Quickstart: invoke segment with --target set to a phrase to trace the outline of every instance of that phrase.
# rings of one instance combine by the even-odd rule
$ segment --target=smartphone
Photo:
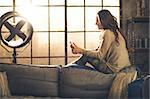
[[[71,41],[70,42],[70,47],[73,48],[74,48],[74,47]]]

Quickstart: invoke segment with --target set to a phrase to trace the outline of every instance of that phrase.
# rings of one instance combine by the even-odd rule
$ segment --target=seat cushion
[[[3,71],[7,71],[7,75],[10,77],[19,77],[17,76],[21,77],[34,79],[39,80],[54,81],[58,81],[58,73],[60,69],[60,65],[52,66],[52,68],[49,64],[49,66],[47,65],[43,66],[45,65],[40,66],[42,65],[29,65],[13,64],[0,64],[0,70]]]
[[[94,98],[96,94],[99,97],[106,97],[108,93],[113,81],[115,77],[115,75],[113,74],[106,74],[93,70],[86,69],[82,69],[74,67],[64,67],[66,68],[62,68],[60,74],[60,93],[61,95],[66,97],[71,95],[75,97],[84,97],[89,96],[87,97],[92,97]]]
[[[8,82],[11,94],[14,95],[22,95],[39,96],[58,96],[58,81],[59,77],[58,76],[60,69],[60,67],[58,66],[53,67],[43,66],[28,65],[24,65],[8,64],[0,64],[1,71],[2,70],[7,72],[8,80]]]
[[[100,90],[86,90],[72,86],[66,85],[64,84],[60,86],[60,88],[59,93],[60,97],[66,98],[70,97],[68,98],[82,98],[87,99],[91,98],[94,99],[92,98],[96,99],[94,98],[101,99],[107,99],[108,93],[108,91]]]

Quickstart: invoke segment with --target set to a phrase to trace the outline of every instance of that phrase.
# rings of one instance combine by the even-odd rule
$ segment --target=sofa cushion
[[[59,73],[60,67],[59,65],[54,67],[55,66],[49,67],[51,66],[44,66],[32,65],[27,65],[9,64],[0,64],[1,71],[2,70],[7,72],[8,80],[8,82],[11,94],[14,95],[22,95],[39,96],[58,96],[58,79],[59,79],[58,75]]]
[[[80,88],[76,87],[63,84],[63,85],[60,86],[60,88],[59,93],[60,97],[66,98],[70,97],[68,98],[79,98],[90,99],[88,98],[93,99],[94,97],[94,99],[98,98],[96,99],[107,99],[108,93],[108,91],[102,90],[87,90]]]
[[[58,82],[53,82],[40,80],[21,78],[10,78],[9,81],[10,88],[12,95],[27,96],[46,96],[44,97],[53,96],[58,96]]]
[[[51,67],[50,65],[44,65],[46,66],[42,65],[43,66],[39,65],[29,65],[13,64],[2,64],[1,62],[0,66],[0,70],[3,71],[7,71],[8,78],[9,77],[19,77],[17,76],[25,78],[40,80],[53,81],[58,81],[58,73],[60,69],[60,65],[56,65]]]
[[[71,86],[82,89],[87,90],[109,90],[114,78],[115,78],[115,74],[105,74],[97,71],[85,69],[82,69],[74,67],[64,67],[66,68],[62,68],[60,74],[60,86],[64,84],[70,86]]]
[[[82,69],[77,67],[73,67],[69,66],[71,67],[66,67],[61,69],[60,75],[59,88],[59,95],[62,97],[82,98],[90,98],[107,99],[107,98],[109,92],[109,90],[116,75],[114,74],[107,74],[101,73],[97,71],[88,69]]]

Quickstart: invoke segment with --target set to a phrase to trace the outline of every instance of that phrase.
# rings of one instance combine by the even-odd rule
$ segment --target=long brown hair
[[[97,13],[100,19],[101,23],[103,27],[103,29],[109,29],[113,32],[115,36],[115,39],[118,43],[118,37],[119,39],[118,34],[118,30],[121,34],[122,33],[119,27],[118,26],[117,19],[109,12],[111,11],[105,10],[101,10]]]

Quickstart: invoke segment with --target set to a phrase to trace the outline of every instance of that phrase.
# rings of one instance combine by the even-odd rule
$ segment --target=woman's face
[[[98,28],[99,29],[103,29],[103,27],[100,20],[98,14],[96,17],[96,24]]]

